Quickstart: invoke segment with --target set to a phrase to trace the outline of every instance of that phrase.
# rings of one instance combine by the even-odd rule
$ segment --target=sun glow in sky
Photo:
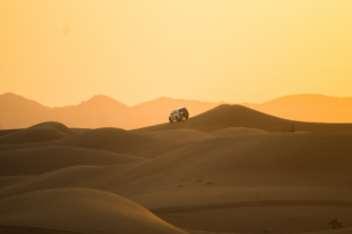
[[[346,0],[333,1],[329,0],[250,0],[246,1],[226,0],[34,0],[1,0],[0,5],[0,92],[14,92],[50,105],[58,105],[76,103],[95,94],[105,94],[130,104],[162,96],[227,102],[260,101],[287,94],[304,93],[319,93],[341,96],[352,96],[352,1]]]

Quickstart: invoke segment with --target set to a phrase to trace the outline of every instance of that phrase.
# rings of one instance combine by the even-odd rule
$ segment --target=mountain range
[[[60,107],[50,107],[40,104],[40,103],[12,93],[0,94],[0,128],[4,129],[19,128],[25,128],[41,122],[50,121],[57,121],[71,127],[80,128],[116,127],[127,129],[134,129],[166,122],[169,114],[173,109],[184,106],[188,108],[192,116],[194,116],[214,108],[224,103],[222,103],[175,99],[164,97],[146,102],[133,106],[128,106],[110,97],[102,95],[97,95],[79,104]],[[243,104],[258,111],[284,118],[301,121],[318,122],[352,122],[352,98],[346,97],[347,98],[332,97],[321,95],[293,95],[279,98],[260,104]]]
[[[76,105],[60,107],[48,107],[37,102],[12,93],[0,94],[0,128],[4,129],[17,128],[25,128],[41,122],[50,121],[57,121],[65,124],[71,127],[82,128],[115,127],[127,129],[137,128],[160,123],[167,121],[168,117],[170,111],[176,108],[186,106],[193,115],[196,115],[212,108],[221,103],[211,103],[196,101],[180,100],[162,97],[152,101],[146,102],[133,106],[128,106],[107,96],[101,95],[94,96],[88,100]]]

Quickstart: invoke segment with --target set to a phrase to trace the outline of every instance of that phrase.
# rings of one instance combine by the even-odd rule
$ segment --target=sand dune
[[[57,122],[44,122],[31,126],[30,129],[53,129],[62,132],[62,133],[71,134],[72,132],[68,127],[61,123]]]
[[[312,132],[335,133],[352,133],[352,124],[341,124],[315,123],[301,122],[279,118],[274,116],[259,112],[241,105],[222,105],[192,118],[190,120],[179,123],[171,124],[164,124],[140,129],[137,131],[148,131],[184,128],[210,132],[226,128],[237,127],[257,129],[273,132]]]
[[[81,187],[98,189],[103,188],[104,184],[104,171],[105,167],[101,166],[75,166],[71,167],[68,167],[50,172],[44,173],[25,180],[18,183],[14,183],[5,187],[0,190],[0,197],[7,197],[19,194],[41,190],[60,188],[75,187]],[[118,166],[114,166],[118,174],[118,172],[126,167],[125,163],[124,165]]]
[[[148,233],[152,234],[165,233],[184,233],[184,232],[163,221],[155,216],[149,211],[130,201],[115,194],[95,190],[81,189],[62,189],[58,190],[53,190],[39,191],[16,196],[9,198],[0,200],[0,225],[7,225],[28,226],[70,231],[87,234],[92,233],[129,233],[133,234]]]
[[[213,232],[199,231],[189,231],[190,234],[236,234],[232,232],[231,233],[227,232],[226,233],[224,232]]]
[[[212,135],[218,137],[236,137],[240,135],[250,135],[255,134],[253,135],[260,134],[266,134],[268,133],[264,130],[260,129],[249,128],[241,127],[228,127],[230,128],[225,128],[212,132]]]
[[[140,160],[139,158],[127,155],[114,153],[107,151],[74,147],[49,145],[35,148],[34,147],[15,150],[5,150],[1,151],[0,158],[1,163],[0,170],[0,176],[15,176],[32,174],[36,174],[76,165],[107,165],[125,163],[131,162]]]
[[[5,187],[13,185],[24,181],[33,177],[29,176],[0,176],[0,190]]]
[[[0,226],[0,233],[13,234],[56,234],[82,234],[76,232],[66,231],[50,229],[41,228],[35,227],[7,226]]]
[[[48,129],[27,129],[15,133],[6,135],[0,138],[0,144],[17,144],[22,142],[29,143],[42,142],[46,142],[56,140],[64,137],[66,135],[62,133],[62,132],[54,130]]]
[[[30,177],[12,177],[3,177],[3,186],[0,190],[0,206],[13,199],[20,204],[28,200],[24,207],[37,202],[36,197],[53,201],[63,202],[61,196],[52,194],[67,194],[80,201],[85,201],[83,211],[88,210],[89,217],[100,216],[96,209],[102,206],[99,200],[110,201],[104,194],[115,193],[137,202],[168,222],[185,230],[199,230],[198,233],[245,233],[258,234],[271,230],[275,233],[292,233],[329,230],[328,221],[338,216],[347,227],[352,226],[351,174],[352,132],[349,125],[310,123],[295,122],[264,114],[245,107],[224,105],[182,123],[161,125],[130,131],[111,128],[73,130],[56,123],[47,123],[29,128],[3,134],[3,138],[35,129],[55,130],[63,134],[60,138],[48,141],[44,138],[36,143],[23,143],[20,138],[13,138],[12,144],[2,144],[0,154],[0,160],[7,175],[38,174]],[[36,220],[23,215],[25,208],[13,206],[13,213],[2,213],[7,220],[6,225],[27,225],[39,222],[41,228],[51,228],[64,231],[80,231],[85,230],[80,218],[68,223],[58,220],[49,220],[52,210],[46,203],[33,215],[41,218]],[[97,220],[92,222],[89,231],[101,224],[106,225],[108,232],[118,230],[110,221],[115,208],[106,212],[108,221]],[[73,187],[79,188],[94,189],[94,196],[86,190],[77,192]],[[71,207],[63,203],[62,212],[70,212]],[[82,215],[74,211],[72,215]],[[33,208],[27,212],[36,212]],[[0,224],[2,219],[0,207]],[[14,210],[19,211],[17,216]]]
[[[344,228],[346,229],[336,230],[329,230],[314,232],[307,232],[303,234],[348,234],[352,233],[352,229],[348,228]]]
[[[209,134],[198,131],[184,129],[164,131],[156,133],[152,132],[126,131],[126,130],[111,128],[102,128],[100,129],[88,130],[80,134],[76,134],[65,138],[57,142],[62,145],[66,145],[98,149],[106,150],[118,153],[125,153],[145,157],[156,157],[161,154],[179,147],[184,144],[202,140],[210,136]]]
[[[114,128],[101,128],[97,129],[91,130],[78,135],[76,135],[70,138],[65,139],[62,143],[65,144],[73,144],[82,146],[93,147],[105,147],[110,146],[121,140],[126,141],[122,143],[138,143],[146,139],[136,135],[132,134],[126,130]]]
[[[92,130],[63,139],[59,144],[67,145],[106,150],[119,153],[124,153],[137,154],[141,152],[143,153],[146,146],[154,143],[151,138],[137,134],[131,133],[127,131],[121,129],[109,128],[102,128],[98,129]]]
[[[3,136],[13,133],[20,131],[22,130],[20,129],[9,129],[5,130],[1,129],[0,132],[0,137]]]
[[[194,117],[187,121],[179,123],[159,125],[143,129],[142,130],[148,131],[152,130],[173,129],[186,128],[190,129],[194,129],[204,131],[213,131],[225,128],[232,127],[244,127],[261,129],[271,131],[289,131],[291,128],[291,122],[287,120],[282,119],[255,111],[246,107],[238,105],[221,105],[211,110]]]
[[[104,183],[111,183],[112,190],[116,185],[127,188],[125,193],[144,192],[169,188],[174,188],[178,185],[184,185],[194,180],[202,180],[202,183],[229,186],[330,186],[349,186],[351,158],[349,156],[352,152],[351,138],[344,135],[298,134],[261,134],[259,135],[241,135],[228,138],[212,138],[190,144],[186,144],[163,154],[154,159],[139,163],[125,172],[124,177],[119,174],[115,178],[116,170],[107,168],[106,175],[110,174]]]
[[[352,209],[338,207],[308,206],[302,206],[288,207],[283,205],[278,207],[273,206],[265,207],[249,207],[223,208],[211,210],[195,210],[191,212],[183,213],[171,213],[162,215],[163,219],[176,225],[190,230],[195,229],[205,230],[217,233],[225,232],[248,233],[256,234],[267,233],[278,233],[295,234],[304,232],[331,233],[336,232],[329,232],[330,228],[329,223],[335,216],[342,217],[346,225],[351,226],[351,221]],[[346,231],[344,233],[350,233]]]
[[[352,149],[351,138],[344,135],[292,134],[267,134],[265,135],[255,135],[239,136],[235,138],[217,138],[203,141],[174,150],[142,164],[128,173],[129,178],[136,178],[141,184],[154,183],[161,185],[158,181],[162,181],[163,185],[174,184],[183,179],[204,178],[216,184],[247,185],[300,185],[349,185],[351,157]]]
[[[204,132],[191,129],[169,129],[167,130],[155,131],[145,132],[144,135],[148,136],[160,141],[170,141],[168,142],[175,141],[179,141],[179,143],[188,143],[196,141],[204,140],[210,138],[211,138],[211,134]]]
[[[2,190],[2,197],[55,187],[78,186],[108,190],[122,194],[153,210],[164,219],[186,229],[200,230],[216,232],[262,233],[265,228],[284,230],[285,226],[292,227],[292,231],[310,231],[327,229],[328,220],[334,217],[342,217],[348,225],[352,208],[337,206],[311,205],[308,201],[329,201],[338,204],[348,201],[352,192],[348,190],[351,176],[349,168],[351,147],[350,138],[345,135],[307,134],[237,134],[231,137],[209,138],[184,146],[153,159],[124,168],[110,167],[63,169],[32,180],[28,182],[15,185]],[[293,201],[296,206],[289,206],[284,203],[280,206],[260,204],[254,207],[234,207],[230,204],[260,200]],[[204,205],[215,208],[197,210],[192,208]],[[313,212],[316,216],[302,218],[302,214]],[[173,212],[172,209],[186,209],[183,213]],[[262,216],[269,216],[263,222]],[[254,218],[248,219],[247,213]],[[295,223],[287,222],[294,219]],[[335,160],[330,160],[332,154]],[[77,178],[73,182],[71,178]]]
[[[0,136],[0,144],[18,144],[29,143],[44,142],[56,140],[60,139],[71,134],[72,134],[71,130],[64,125],[60,123],[54,122],[45,122],[34,126],[11,133]]]

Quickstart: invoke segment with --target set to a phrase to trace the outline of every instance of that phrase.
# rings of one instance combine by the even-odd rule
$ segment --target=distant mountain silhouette
[[[341,98],[339,97],[333,97],[321,95],[292,95],[275,99],[271,101],[262,104],[258,104],[248,105],[248,106],[257,110],[277,116],[285,118],[297,120],[301,121],[318,122],[352,122],[352,97]]]
[[[51,117],[50,108],[44,106],[36,102],[17,95],[10,93],[7,93],[0,95],[0,119],[1,127],[5,129],[6,128],[19,128],[32,126],[32,125],[49,120]]]
[[[164,97],[149,101],[133,106],[128,106],[110,97],[102,95],[98,95],[77,105],[66,106],[62,107],[48,107],[34,101],[12,93],[0,94],[0,128],[4,129],[23,128],[31,126],[41,122],[52,121],[60,122],[70,127],[85,128],[115,127],[127,129],[131,129],[160,124],[166,122],[170,111],[176,108],[185,106],[189,109],[191,116],[195,116],[223,104],[179,99],[175,99]],[[244,104],[253,109],[272,115],[287,119],[312,122],[352,122],[352,98],[342,98],[319,95],[295,95],[278,98],[262,104]]]
[[[31,126],[41,122],[52,121],[60,122],[70,127],[87,128],[114,127],[129,129],[142,127],[166,122],[170,111],[181,106],[186,106],[190,111],[192,116],[196,115],[219,105],[218,103],[213,103],[185,100],[180,100],[169,98],[161,98],[143,103],[135,106],[127,106],[107,96],[99,95],[95,96],[88,100],[76,105],[50,108],[39,103],[11,93],[0,95],[0,125],[2,129],[23,128]]]
[[[132,114],[129,107],[109,97],[100,95],[94,97],[77,105],[62,107],[53,108],[51,112],[52,112],[52,118],[56,121],[61,122],[71,127],[80,127],[89,128],[108,127],[112,126],[115,127],[130,128],[134,127],[131,118]]]

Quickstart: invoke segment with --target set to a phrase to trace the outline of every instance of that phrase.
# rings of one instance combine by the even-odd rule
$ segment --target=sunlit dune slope
[[[179,123],[159,125],[143,129],[141,130],[154,130],[171,129],[184,128],[195,129],[205,131],[212,131],[228,127],[245,127],[263,129],[271,131],[289,131],[291,124],[291,122],[287,120],[281,119],[268,115],[258,112],[243,106],[235,105],[221,105],[211,110],[194,117],[186,121]]]
[[[159,234],[164,234],[183,233],[182,231],[163,221],[144,208],[126,199],[115,194],[95,190],[81,189],[58,189],[54,190],[38,191],[0,200],[0,224],[5,225],[28,226],[70,231],[87,234],[110,233],[121,233],[138,234],[142,233]]]

